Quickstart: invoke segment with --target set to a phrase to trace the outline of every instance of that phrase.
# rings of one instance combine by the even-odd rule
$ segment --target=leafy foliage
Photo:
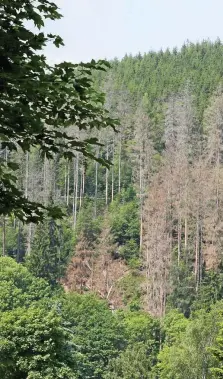
[[[58,312],[59,303],[52,300],[52,291],[45,281],[34,277],[23,267],[10,258],[0,258],[0,282],[1,286],[0,313],[0,372],[2,377],[9,378],[25,378],[29,377],[34,379],[41,378],[75,378],[71,369],[72,365],[71,352],[69,345],[69,336],[62,325],[62,319]]]
[[[200,378],[202,377],[211,378],[211,365],[217,365],[210,351],[210,347],[214,345],[215,341],[215,337],[218,329],[218,324],[220,315],[219,311],[222,307],[222,303],[219,303],[216,307],[212,309],[210,313],[206,314],[203,310],[194,315],[190,320],[184,321],[182,315],[172,313],[170,317],[168,317],[168,324],[166,327],[166,337],[168,342],[164,346],[158,357],[160,361],[157,366],[160,378],[177,378],[182,379],[186,376],[191,379]],[[175,323],[177,319],[177,328]],[[170,332],[170,336],[168,336],[169,330]]]
[[[41,52],[48,42],[52,42],[57,48],[64,44],[62,40],[58,35],[46,34],[42,31],[46,19],[56,20],[61,17],[56,4],[48,0],[29,1],[15,0],[10,3],[6,0],[0,5],[1,21],[0,39],[1,43],[0,54],[0,91],[1,95],[0,102],[1,111],[0,124],[1,148],[5,150],[10,159],[0,161],[0,204],[1,214],[8,214],[12,212],[23,221],[37,222],[43,218],[44,207],[41,203],[30,202],[16,186],[17,179],[16,174],[18,167],[15,162],[11,160],[10,153],[20,148],[25,152],[30,151],[31,147],[38,147],[43,155],[49,158],[53,158],[56,152],[62,154],[65,158],[70,159],[75,155],[75,151],[79,151],[86,157],[95,158],[89,149],[90,145],[98,144],[97,138],[88,138],[81,140],[69,134],[66,128],[71,125],[76,125],[81,130],[111,126],[115,127],[116,122],[110,118],[102,105],[105,98],[93,90],[91,75],[91,70],[105,70],[108,64],[103,61],[87,63],[78,65],[65,62],[52,66],[48,64],[45,57]],[[60,216],[61,212],[58,207],[47,207],[49,216]],[[33,32],[27,28],[27,21],[34,24],[35,28]],[[99,159],[101,163],[108,164],[103,160]]]
[[[126,350],[121,353],[116,359],[112,360],[109,366],[110,370],[106,377],[106,378],[113,379],[117,378],[130,379],[151,378],[151,369],[154,365],[156,361],[156,357],[159,349],[159,323],[155,320],[154,320],[147,314],[139,312],[129,312],[125,314],[121,313],[120,317],[124,325],[128,342],[128,346]]]
[[[0,314],[0,323],[1,327],[0,340],[0,350],[1,354],[0,367],[1,376],[6,378],[29,377],[34,379],[41,378],[75,378],[69,365],[71,358],[70,350],[67,341],[67,335],[61,327],[61,321],[56,312],[43,305],[38,303],[28,308],[18,308],[11,311]]]
[[[49,298],[52,294],[50,288],[47,284],[43,279],[38,279],[32,276],[26,268],[22,266],[17,264],[12,258],[0,258],[0,280],[1,284],[0,303],[0,312],[9,311],[15,309],[15,308],[24,306],[27,307],[33,302],[41,300],[43,298]]]
[[[109,360],[117,356],[120,350],[123,350],[126,344],[123,327],[119,325],[117,320],[109,310],[104,302],[99,301],[94,296],[71,294],[65,303],[63,317],[67,320],[69,320],[69,327],[72,331],[73,335],[72,339],[73,343],[78,349],[77,378],[102,378],[107,369],[107,367]]]

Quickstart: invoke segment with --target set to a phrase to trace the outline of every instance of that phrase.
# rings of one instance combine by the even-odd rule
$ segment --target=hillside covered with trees
[[[57,47],[63,43],[59,36],[34,34],[26,29],[25,23],[28,19],[41,29],[46,18],[54,20],[60,18],[57,7],[51,2],[39,0],[35,4],[16,0],[13,7],[5,0],[0,38],[5,41],[0,50],[0,252],[0,377],[4,379],[91,379],[200,379],[223,378],[223,108],[223,45],[220,40],[195,44],[188,42],[181,48],[115,59],[109,64],[103,61],[77,65],[64,62],[53,67],[48,65],[44,56],[38,53],[50,39]]]

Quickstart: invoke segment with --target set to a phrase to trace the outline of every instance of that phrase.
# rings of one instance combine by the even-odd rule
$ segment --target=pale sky
[[[187,39],[193,42],[208,38],[214,40],[218,37],[223,40],[223,0],[54,0],[60,7],[64,19],[47,23],[47,30],[62,36],[66,46],[58,50],[52,46],[48,46],[47,55],[51,61],[57,62],[67,60],[75,62],[104,58],[110,59],[116,57],[121,58],[127,53],[137,54],[140,50],[141,53],[168,47],[180,47]]]

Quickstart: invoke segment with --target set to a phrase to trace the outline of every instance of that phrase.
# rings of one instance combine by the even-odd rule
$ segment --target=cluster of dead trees
[[[222,92],[217,93],[205,113],[202,127],[197,123],[193,103],[193,97],[187,87],[181,94],[170,98],[166,106],[164,151],[162,155],[159,170],[153,176],[151,172],[152,179],[149,184],[146,198],[144,202],[142,218],[143,222],[143,254],[146,276],[146,286],[145,305],[151,313],[161,316],[165,313],[167,295],[171,292],[170,268],[174,265],[180,266],[182,262],[186,264],[192,263],[195,290],[198,291],[202,278],[203,269],[216,269],[222,258],[223,216],[222,212],[223,190],[223,98]]]

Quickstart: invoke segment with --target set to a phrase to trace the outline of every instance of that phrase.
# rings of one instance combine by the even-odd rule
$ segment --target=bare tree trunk
[[[2,232],[2,256],[5,256],[6,254],[6,221],[5,216],[3,216],[2,221],[3,225]]]
[[[66,202],[67,188],[67,163],[65,160],[64,178],[64,202]]]
[[[46,155],[44,155],[43,168],[43,191],[44,203],[46,206]]]
[[[26,169],[25,186],[25,196],[27,199],[28,195],[28,188],[29,170],[29,152],[27,152],[26,155]],[[31,224],[28,225],[27,243],[27,255],[30,255],[31,249]],[[43,181],[44,179],[44,188],[45,186],[45,156],[44,159],[44,173],[43,171],[44,176]],[[18,244],[20,247],[20,239],[19,237]],[[20,230],[19,228],[19,232],[20,234]]]
[[[18,223],[18,228],[17,243],[17,249],[16,260],[19,264],[20,260],[20,254],[21,242],[20,244],[21,240],[21,224],[19,220]]]
[[[169,221],[168,219],[169,225],[168,229],[169,231],[170,245],[170,249],[172,252],[173,246],[173,238],[172,234],[173,224],[172,207],[172,192],[169,179],[168,177],[167,182],[167,196],[169,203],[169,209],[167,213],[168,213]]]
[[[107,167],[106,170],[106,181],[105,185],[106,183],[105,194],[105,201],[107,207],[108,204],[108,175],[109,173]],[[108,160],[109,155],[108,150],[108,144],[107,144],[106,159]]]
[[[162,317],[164,317],[166,312],[166,308],[167,292],[166,294],[167,290],[166,285],[168,278],[167,271],[166,268],[164,272],[164,276],[165,290],[163,296],[163,306],[162,313]]]
[[[80,199],[79,204],[80,209],[82,205],[82,201],[83,189],[83,174],[82,170],[79,170],[82,172],[80,173],[81,175],[80,191],[80,198],[79,201]]]
[[[188,244],[188,205],[189,201],[188,196],[188,181],[186,182],[185,199],[185,209],[184,226],[184,243],[185,253],[187,256]],[[187,174],[188,176],[188,173]]]
[[[186,215],[184,222],[185,234],[185,245],[184,243],[185,249],[185,253],[187,253],[188,243],[188,220]]]
[[[98,188],[98,163],[96,160],[95,165],[95,204],[94,215],[96,218],[97,214],[97,204]],[[99,156],[99,151],[97,148],[97,159]]]
[[[54,199],[56,197],[57,183],[57,158],[55,155],[55,158],[53,160],[53,187],[52,185],[53,191],[53,195]]]
[[[75,215],[75,204],[76,206],[75,202],[76,198],[75,194],[76,186],[76,170],[75,172],[76,164],[75,159],[73,159],[73,193],[72,208],[73,224],[73,228],[75,228],[75,222],[76,224]]]
[[[97,203],[98,187],[98,162],[96,162],[95,165],[95,205],[94,214],[96,218],[97,215]]]
[[[79,172],[78,174],[79,168],[79,154],[77,154],[76,161],[76,163],[74,160],[74,185],[73,202],[73,226],[75,230],[77,218],[77,209],[78,191],[78,184]]]
[[[111,200],[113,203],[114,197],[114,168],[112,164],[111,178],[112,176],[111,191]],[[112,153],[112,162],[114,165],[114,139],[113,137]]]
[[[202,221],[203,220],[199,219],[199,267],[198,265],[199,269],[199,286],[202,280],[202,267],[203,263],[202,254],[202,232],[203,234],[202,227]]]
[[[30,255],[31,251],[31,247],[32,231],[32,226],[31,222],[28,226],[28,230],[27,241],[27,252],[26,250],[27,255]]]
[[[84,199],[85,189],[85,168],[83,164],[83,173],[82,188],[82,193]]]
[[[139,161],[140,159],[139,168],[139,180],[140,204],[140,252],[142,249],[142,243],[143,225],[143,191],[143,187],[142,180],[143,176],[142,159],[142,155],[140,150],[140,156]]]
[[[140,217],[140,252],[142,251],[143,241],[143,207],[142,202],[141,200],[141,204]]]
[[[181,248],[181,244],[182,228],[181,219],[181,215],[179,215],[178,222],[178,268],[180,264]]]
[[[27,199],[28,195],[28,186],[29,170],[29,152],[26,152],[26,167],[25,182],[25,196]]]
[[[67,206],[69,205],[69,201],[70,189],[70,162],[68,162],[67,167],[67,189],[66,194],[67,194],[66,198],[66,202]]]
[[[43,195],[44,199],[44,203],[46,206],[49,200],[49,197],[51,193],[51,189],[52,189],[51,185],[52,181],[51,183],[52,178],[51,173],[52,175],[50,168],[49,164],[50,164],[45,154],[44,159],[44,167],[43,171],[44,175],[44,181],[43,185],[44,191]],[[66,199],[67,198],[63,199],[66,200]],[[66,193],[65,194],[66,196]]]
[[[216,172],[217,177],[216,182],[217,180],[216,187],[216,201],[217,215],[219,215],[219,181],[220,165],[220,152],[218,149],[217,161],[217,165],[216,170],[217,168],[217,174]]]
[[[121,161],[122,145],[122,137],[120,133],[119,151],[118,164],[118,193],[122,192],[121,191]]]
[[[149,296],[150,289],[149,285],[149,261],[150,263],[149,257],[149,253],[148,240],[146,243],[146,296],[148,300]]]
[[[198,267],[199,263],[199,219],[197,216],[196,227],[196,232],[195,249],[195,274],[196,288],[196,292],[198,291],[199,283],[199,275],[198,271],[199,271]]]

